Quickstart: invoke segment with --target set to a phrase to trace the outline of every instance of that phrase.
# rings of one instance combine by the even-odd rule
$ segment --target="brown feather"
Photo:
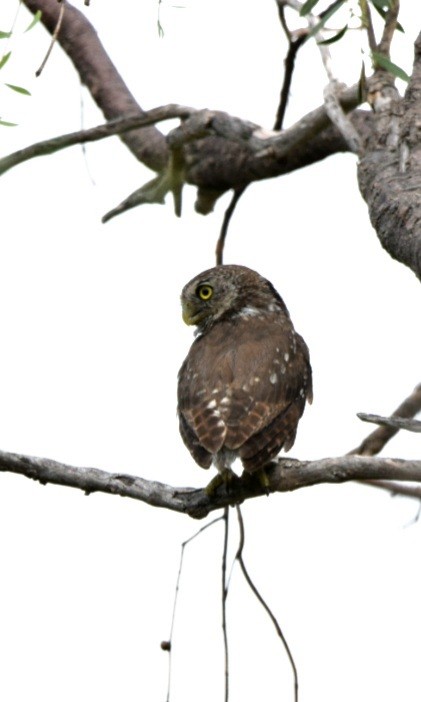
[[[238,268],[244,282],[244,271],[251,273],[252,281],[248,281],[248,299],[242,300],[239,310],[227,281],[228,291],[224,294],[231,302],[225,310],[223,297],[211,324],[207,316],[201,335],[194,342],[179,374],[178,409],[180,417],[180,431],[183,439],[196,461],[203,467],[208,467],[209,456],[216,458],[218,452],[228,449],[239,455],[247,472],[257,470],[274,458],[283,446],[287,451],[294,443],[297,425],[303,412],[306,400],[311,400],[311,371],[308,351],[304,341],[295,331],[285,306],[272,287],[265,288],[266,281],[253,271],[235,266],[221,266],[197,277],[185,289],[195,291],[195,281],[201,277],[211,285],[228,274],[235,279]],[[258,289],[252,294],[253,284]],[[225,312],[218,316],[221,307]]]

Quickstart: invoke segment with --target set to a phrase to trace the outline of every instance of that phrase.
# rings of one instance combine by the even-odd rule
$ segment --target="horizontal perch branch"
[[[98,492],[114,494],[139,500],[148,504],[187,514],[196,518],[202,518],[212,511],[266,493],[259,481],[249,477],[233,481],[228,494],[223,485],[210,497],[203,489],[177,488],[123,473],[111,473],[93,468],[74,467],[51,460],[4,452],[0,452],[0,471],[17,473],[38,481],[42,484],[52,483],[81,489],[87,494]],[[302,461],[286,458],[279,459],[268,468],[268,492],[284,492],[323,483],[340,483],[353,480],[393,480],[421,482],[421,461],[348,455],[336,458],[326,458],[314,461]]]

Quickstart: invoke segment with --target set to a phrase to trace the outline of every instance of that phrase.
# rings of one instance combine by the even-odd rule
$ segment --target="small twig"
[[[280,22],[288,41],[288,48],[284,63],[285,69],[283,82],[280,94],[280,99],[274,126],[274,130],[278,131],[282,129],[287,105],[288,101],[296,57],[299,50],[306,40],[308,34],[308,30],[299,30],[293,33],[290,31],[286,21],[284,7],[283,3],[277,2]]]
[[[385,480],[365,480],[360,482],[365,485],[383,489],[389,491],[391,495],[391,497],[400,496],[415,498],[421,500],[421,486],[415,485],[407,485],[403,483]]]
[[[377,51],[390,59],[390,46],[396,29],[400,3],[399,0],[392,0],[390,7],[387,13],[384,27],[382,37],[378,46]]]
[[[232,216],[239,200],[248,186],[245,185],[234,190],[231,201],[226,210],[224,216],[222,225],[217,243],[215,252],[216,258],[216,265],[222,265],[224,248],[229,226]]]
[[[324,90],[324,98],[326,111],[333,124],[334,124],[342,135],[346,142],[350,151],[357,154],[361,154],[363,150],[362,140],[350,119],[346,115],[341,106],[338,97],[338,85],[335,80],[331,80]]]
[[[46,54],[40,66],[35,73],[36,77],[40,76],[48,60],[58,36],[61,26],[64,14],[66,4],[64,0],[59,4],[61,4],[59,14],[54,32],[53,32],[50,44]]]
[[[336,127],[342,135],[351,151],[357,154],[361,154],[363,150],[362,140],[354,126],[346,115],[340,103],[339,94],[342,86],[335,76],[332,64],[332,60],[329,47],[323,41],[323,32],[320,30],[315,33],[314,37],[317,43],[329,83],[324,92],[324,98],[326,111],[331,121]],[[307,15],[307,19],[310,29],[314,31],[314,29],[320,21],[323,15],[316,16],[311,13]],[[302,8],[302,3],[297,0],[287,0],[287,4],[299,12]],[[326,15],[329,9],[322,13]],[[331,6],[336,5],[335,1]]]
[[[360,0],[359,4],[361,9],[363,25],[367,31],[367,35],[369,47],[372,52],[377,50],[377,44],[374,32],[374,29],[372,21],[371,11],[367,0]]]
[[[280,95],[280,99],[275,122],[274,125],[274,130],[278,131],[282,129],[287,105],[289,97],[293,73],[295,65],[295,61],[299,50],[304,43],[307,37],[307,32],[302,32],[290,41],[287,54],[284,60],[285,68],[285,73]]]
[[[225,702],[228,702],[229,696],[229,655],[226,611],[226,603],[228,591],[226,578],[227,560],[228,541],[229,529],[229,508],[227,505],[224,509],[223,519],[224,521],[224,535],[222,561],[222,587],[221,591],[222,601],[222,624],[224,648],[224,698]]]
[[[197,531],[188,539],[182,543],[181,550],[178,573],[176,583],[172,615],[169,638],[166,640],[161,642],[161,646],[162,650],[167,651],[169,655],[168,662],[168,678],[166,702],[169,702],[170,698],[171,679],[172,649],[173,636],[177,603],[184,556],[185,547],[199,535],[213,525],[225,518],[225,512],[224,515],[216,518],[212,520]]]
[[[284,78],[280,95],[280,100],[273,129],[279,131],[282,129],[288,100],[297,53],[305,41],[307,36],[307,31],[302,31],[298,34],[292,35],[287,25],[285,18],[283,5],[278,2],[278,10],[281,23],[288,40],[288,49],[286,57],[284,61],[285,67]],[[215,252],[216,256],[216,265],[222,265],[224,248],[229,226],[236,207],[239,201],[248,186],[246,185],[239,188],[235,189],[231,200],[225,212]]]
[[[353,455],[374,456],[380,452],[389,440],[395,436],[401,427],[395,423],[395,419],[403,421],[410,420],[421,411],[421,383],[413,391],[410,396],[406,398],[392,414],[387,423],[383,422],[381,426],[368,435],[358,447],[350,451],[348,455]],[[408,485],[397,482],[379,479],[375,480],[360,480],[361,483],[389,491],[393,496],[398,495],[409,497],[421,498],[421,487]],[[373,415],[365,415],[361,413],[357,415],[362,419]],[[371,421],[366,418],[365,421]]]
[[[243,552],[245,541],[245,535],[244,524],[240,507],[237,505],[236,507],[240,533],[239,547],[237,551],[236,558],[239,564],[244,577],[250,588],[270,618],[274,626],[278,636],[281,640],[288,657],[292,669],[294,682],[294,702],[298,702],[298,675],[296,665],[290,649],[280,626],[276,618],[252,580],[246,568],[243,557]]]
[[[348,455],[353,455],[374,456],[380,452],[391,438],[396,435],[399,429],[395,426],[382,426],[375,430],[366,437],[360,445],[348,453]],[[405,419],[411,419],[421,411],[421,383],[413,391],[396,409],[391,416],[393,418],[397,417]]]
[[[175,104],[171,104],[152,109],[140,115],[127,116],[115,119],[92,128],[76,132],[69,133],[36,143],[0,158],[0,176],[11,168],[25,161],[35,157],[51,154],[74,145],[103,139],[118,134],[159,123],[174,118],[184,119],[196,112],[193,108]]]
[[[399,417],[385,417],[373,414],[357,413],[358,418],[366,422],[377,424],[381,426],[386,426],[418,433],[421,433],[421,421]]]

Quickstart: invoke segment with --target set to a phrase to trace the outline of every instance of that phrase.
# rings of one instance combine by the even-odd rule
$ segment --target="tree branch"
[[[186,181],[200,187],[213,188],[221,192],[254,181],[283,174],[310,164],[336,152],[349,150],[346,143],[339,133],[330,124],[324,104],[310,112],[289,128],[279,133],[267,132],[257,125],[219,111],[199,110],[182,105],[168,104],[145,112],[138,116],[127,116],[93,128],[58,136],[29,146],[0,159],[0,174],[25,161],[41,155],[47,155],[76,144],[99,140],[116,134],[147,129],[147,125],[174,118],[183,120],[182,125],[168,134],[168,143],[172,149],[185,148]],[[343,109],[349,111],[358,104],[358,85],[342,92],[340,99]],[[361,130],[370,129],[370,113],[360,112],[352,115],[358,120]],[[206,154],[214,156],[213,169],[209,167]],[[228,150],[234,159],[226,158]]]
[[[382,245],[392,257],[408,266],[421,280],[421,199],[420,195],[421,171],[421,147],[419,137],[419,125],[421,82],[421,33],[415,43],[415,56],[412,74],[403,101],[399,96],[393,84],[393,77],[384,71],[378,71],[370,91],[372,104],[375,110],[373,117],[373,129],[363,157],[358,168],[359,187],[369,209],[370,218]]]
[[[377,424],[383,426],[392,427],[398,429],[402,429],[413,432],[421,433],[421,421],[409,419],[405,419],[401,417],[384,417],[379,415],[360,413],[356,415],[363,421]]]
[[[73,145],[96,141],[115,135],[121,135],[127,132],[140,129],[159,122],[175,118],[185,119],[196,111],[192,108],[174,104],[170,104],[152,109],[139,115],[133,115],[117,118],[99,126],[62,135],[38,142],[10,154],[0,159],[0,176],[8,170],[26,161],[39,156],[50,155]]]
[[[81,489],[87,494],[99,492],[129,497],[156,507],[161,507],[189,515],[196,518],[202,518],[212,511],[230,505],[240,503],[247,499],[275,492],[285,492],[324,483],[341,483],[353,480],[396,480],[421,482],[421,461],[348,455],[336,458],[326,458],[314,461],[302,461],[286,458],[279,459],[266,469],[268,476],[268,487],[262,487],[260,481],[250,476],[234,481],[228,493],[223,485],[210,497],[204,489],[178,488],[123,473],[110,473],[99,469],[69,466],[49,459],[4,452],[0,452],[0,471],[16,473],[38,481],[43,485],[50,483]]]
[[[399,427],[389,425],[383,426],[375,430],[366,437],[358,447],[349,452],[349,455],[358,455],[373,456],[379,453],[390,439],[397,434]],[[421,411],[421,383],[413,389],[413,391],[396,409],[391,416],[395,418],[411,419]]]

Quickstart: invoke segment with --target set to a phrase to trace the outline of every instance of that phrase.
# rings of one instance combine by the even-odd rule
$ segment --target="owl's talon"
[[[238,478],[234,472],[230,469],[226,469],[226,470],[219,472],[210,482],[205,489],[205,493],[210,497],[212,497],[220,486],[224,485],[227,493],[230,493],[230,488],[235,480]]]
[[[240,479],[245,482],[258,482],[259,486],[262,488],[266,495],[270,495],[270,482],[268,474],[265,467],[263,467],[251,473],[244,471]]]

